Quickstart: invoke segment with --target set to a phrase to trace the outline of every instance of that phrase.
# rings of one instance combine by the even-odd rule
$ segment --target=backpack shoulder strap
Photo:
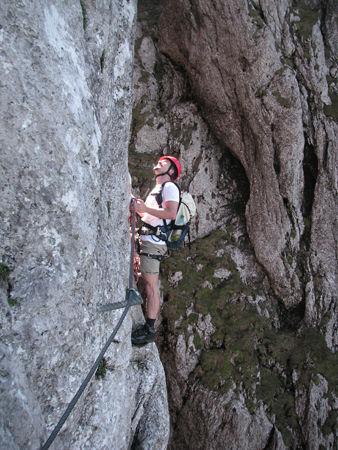
[[[157,202],[159,207],[163,206],[162,205],[163,200],[162,193],[163,189],[165,185],[165,184],[170,182],[172,183],[178,188],[179,192],[179,197],[181,200],[181,192],[180,188],[177,183],[176,183],[173,181],[166,181],[161,185],[161,189],[160,191],[156,196],[155,198]]]

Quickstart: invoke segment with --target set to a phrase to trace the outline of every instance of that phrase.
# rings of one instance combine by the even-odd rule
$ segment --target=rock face
[[[296,262],[303,240],[307,250],[320,255],[313,272],[321,278],[321,287],[328,305],[334,291],[334,275],[335,243],[334,238],[335,220],[336,156],[335,147],[337,127],[329,112],[336,94],[329,95],[330,84],[326,77],[336,75],[334,61],[337,42],[333,37],[336,31],[333,24],[334,3],[329,1],[325,7],[319,2],[250,2],[246,4],[235,1],[225,4],[221,0],[211,3],[199,1],[186,2],[166,1],[160,24],[160,50],[185,69],[204,116],[216,137],[238,158],[244,168],[250,184],[250,196],[246,211],[247,229],[257,258],[268,274],[275,292],[288,308],[304,301],[302,279],[308,273],[296,274]],[[320,205],[324,198],[327,208],[324,216]]]
[[[0,448],[40,448],[71,400],[120,317],[121,311],[97,313],[97,305],[124,300],[128,280],[129,248],[128,218],[130,187],[127,164],[132,95],[132,81],[136,0],[43,2],[1,1],[1,4],[1,137],[1,196],[0,201],[1,311]],[[106,355],[100,371],[88,387],[55,442],[55,448],[127,448],[133,443],[144,448],[166,448],[169,430],[165,378],[155,345],[143,350],[131,349],[130,338],[132,321],[142,320],[140,308],[134,306]]]
[[[336,151],[337,132],[336,75],[337,41],[334,2],[305,1],[291,2],[172,0],[156,1],[140,0],[135,50],[134,105],[130,151],[130,167],[134,184],[143,196],[152,184],[146,173],[158,155],[171,153],[180,158],[183,168],[182,187],[189,189],[197,201],[198,214],[192,228],[193,248],[180,251],[162,265],[163,306],[159,344],[167,376],[172,429],[169,448],[231,448],[235,449],[334,448],[337,401],[335,386],[337,335],[336,255],[337,206]]]
[[[169,448],[234,449],[335,448],[336,442],[337,401],[336,384],[337,313],[336,280],[336,180],[337,103],[336,80],[337,38],[334,0],[268,1],[139,0],[136,26],[136,0],[55,2],[1,1],[0,53],[2,94],[1,175],[0,352],[0,447],[39,449],[61,416],[121,315],[121,311],[97,313],[97,305],[124,300],[128,279],[129,242],[128,217],[130,186],[127,159],[136,195],[144,196],[153,182],[150,177],[152,164],[159,155],[171,153],[180,158],[183,168],[181,187],[193,193],[199,212],[192,226],[193,245],[176,253],[162,265],[161,286],[163,301],[158,343],[168,382],[171,429]],[[136,350],[130,346],[131,323],[141,321],[141,307],[133,307],[95,376],[57,438],[54,448],[116,448],[165,449],[170,436],[165,375],[154,344]]]

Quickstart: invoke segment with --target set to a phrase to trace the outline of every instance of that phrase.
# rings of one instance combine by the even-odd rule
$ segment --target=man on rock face
[[[147,301],[146,304],[146,323],[135,330],[132,334],[132,343],[135,345],[143,345],[154,341],[155,337],[155,321],[158,315],[160,308],[160,299],[158,282],[160,262],[167,249],[165,241],[161,240],[155,235],[154,228],[163,225],[163,219],[170,223],[170,221],[175,219],[179,203],[179,189],[173,181],[177,179],[181,172],[181,166],[179,162],[175,157],[169,156],[164,156],[159,159],[157,164],[153,169],[156,179],[156,184],[154,188],[148,196],[145,202],[141,199],[137,199],[136,204],[136,211],[142,219],[143,226],[140,232],[140,270],[145,289]]]

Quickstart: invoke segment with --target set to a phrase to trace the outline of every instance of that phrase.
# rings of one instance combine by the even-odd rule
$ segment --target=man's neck
[[[171,181],[170,175],[166,174],[162,176],[158,176],[156,179],[156,184],[163,184],[164,182]]]

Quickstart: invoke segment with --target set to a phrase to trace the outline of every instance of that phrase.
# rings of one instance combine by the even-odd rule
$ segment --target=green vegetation
[[[111,215],[111,202],[109,201],[106,202],[108,216],[110,219]]]
[[[273,94],[276,98],[279,104],[286,108],[290,108],[291,107],[291,103],[289,99],[286,98],[281,96],[281,95],[278,91],[274,91]]]
[[[232,385],[232,372],[233,366],[230,360],[229,354],[223,350],[210,350],[202,353],[201,357],[200,366],[197,372],[200,376],[201,383],[212,390],[216,390],[222,392],[222,393],[228,391]]]
[[[263,28],[265,24],[262,16],[262,12],[260,9],[260,11],[254,7],[252,6],[254,5],[249,4],[249,15],[254,23],[260,28]]]
[[[19,300],[17,298],[13,298],[9,296],[8,295],[7,300],[9,305],[12,306],[17,306],[19,304]]]
[[[329,391],[333,391],[336,387],[337,360],[327,347],[324,337],[315,328],[304,328],[300,331],[295,327],[275,329],[271,319],[259,315],[256,308],[245,299],[262,294],[260,286],[248,285],[242,281],[235,264],[227,252],[217,257],[217,250],[226,248],[229,236],[229,231],[216,230],[208,236],[193,243],[191,250],[185,248],[167,260],[162,265],[162,280],[167,298],[163,308],[163,316],[171,333],[185,335],[187,342],[192,333],[195,349],[200,351],[200,361],[192,376],[209,389],[222,394],[227,392],[232,388],[243,393],[250,413],[254,414],[259,401],[264,402],[271,418],[275,414],[276,425],[281,432],[286,445],[292,446],[293,438],[292,431],[300,431],[295,408],[293,370],[298,374],[297,389],[307,391],[311,382],[319,384],[320,380],[318,374],[322,374],[329,383]],[[199,315],[206,316],[211,315],[211,321],[215,329],[208,345],[201,339],[196,327]],[[170,286],[167,280],[169,274],[179,271],[184,275],[177,287]],[[213,277],[214,271],[219,268],[225,268],[232,273],[227,280],[221,280]],[[328,434],[333,433],[335,413],[331,412],[323,429]],[[185,314],[189,306],[189,315]],[[329,401],[332,407],[332,397]]]
[[[332,104],[330,105],[324,105],[324,113],[328,116],[329,116],[333,118],[337,121],[338,119],[338,97],[337,93],[331,91],[331,93],[329,90],[330,97]]]
[[[164,312],[169,319],[178,320],[177,313],[185,310],[188,305],[192,302],[194,302],[196,313],[215,315],[214,319],[217,320],[219,310],[224,308],[224,305],[236,299],[241,294],[254,296],[261,293],[260,286],[252,287],[242,282],[238,271],[235,264],[227,252],[222,257],[216,256],[218,250],[226,245],[229,241],[229,230],[218,230],[213,232],[208,236],[192,243],[191,250],[187,247],[182,249],[162,264],[164,287],[170,301],[165,305]],[[179,284],[179,289],[169,286],[167,279],[168,273],[181,271],[183,276],[182,280]],[[215,270],[225,268],[231,273],[228,279],[223,281],[213,277]],[[201,286],[206,279],[212,286],[212,291],[208,287],[202,288]],[[209,300],[212,296],[212,302]]]
[[[196,349],[199,350],[201,350],[203,347],[203,342],[199,335],[197,334],[195,334],[194,337],[194,342],[193,340]]]
[[[142,153],[136,152],[132,144],[129,148],[129,171],[132,177],[136,177],[138,181],[137,185],[140,189],[141,193],[141,197],[144,197],[147,191],[152,187],[154,182],[153,177],[152,168],[155,162],[156,157],[152,154]]]
[[[184,248],[174,256],[165,261],[162,265],[164,289],[168,299],[164,306],[163,313],[168,320],[170,329],[175,332],[174,322],[183,316],[183,318],[178,331],[186,329],[189,325],[193,325],[198,319],[198,314],[206,315],[210,314],[213,323],[217,329],[212,341],[218,342],[218,334],[223,332],[225,317],[230,321],[233,314],[248,314],[249,310],[243,311],[237,311],[240,305],[235,303],[241,295],[254,297],[262,293],[260,286],[250,286],[242,282],[239,273],[230,255],[226,252],[222,257],[217,256],[217,250],[228,241],[229,231],[217,230],[208,236],[193,243],[190,252],[189,248]],[[170,286],[167,280],[169,273],[181,271],[183,278],[177,288]],[[223,280],[213,277],[215,270],[225,268],[231,273],[227,280]],[[185,313],[187,308],[192,302],[194,306],[194,313],[186,317]],[[211,288],[207,286],[201,287],[206,280],[210,283]]]
[[[256,393],[258,398],[262,400],[269,407],[271,414],[275,414],[277,427],[281,430],[285,443],[290,446],[292,438],[288,428],[297,429],[297,421],[294,403],[292,376],[293,369],[300,375],[298,383],[300,387],[308,388],[311,380],[318,384],[319,380],[316,374],[321,373],[328,381],[330,390],[335,390],[336,383],[337,361],[335,356],[328,350],[323,336],[314,328],[305,328],[299,336],[295,331],[289,330],[284,331],[272,329],[266,332],[261,344],[258,348],[259,362],[261,369],[261,381]],[[328,424],[331,423],[328,418]]]
[[[7,299],[8,303],[10,306],[14,306],[18,305],[19,301],[17,298],[15,298],[11,297],[11,291],[12,287],[10,282],[9,281],[9,276],[13,269],[2,263],[0,263],[0,287],[4,287],[7,291]]]
[[[295,3],[294,8],[296,14],[298,13],[300,20],[297,24],[298,31],[302,37],[306,40],[311,36],[313,27],[317,22],[319,18],[319,12],[308,7],[304,1],[300,0]]]
[[[197,129],[197,124],[195,123],[192,124],[182,123],[182,120],[177,118],[174,120],[170,120],[170,136],[183,145],[185,150],[187,150],[190,145],[193,131]]]
[[[83,28],[85,32],[87,25],[87,13],[86,8],[84,2],[84,0],[80,0],[81,10],[82,10],[83,22]]]
[[[100,59],[100,67],[101,73],[103,72],[105,59],[105,48],[102,52]]]
[[[145,70],[142,70],[141,72],[141,76],[138,80],[138,83],[147,83],[147,81],[148,81],[151,74]]]
[[[135,57],[139,57],[138,52],[141,46],[143,38],[143,36],[139,38],[138,37],[135,41],[134,48]]]
[[[212,348],[203,350],[201,361],[201,381],[210,389],[218,391],[225,392],[235,383],[238,388],[241,383],[246,390],[250,391],[257,380],[257,372],[258,358],[254,351],[255,346],[263,338],[264,330],[268,325],[265,319],[259,317],[253,306],[247,304],[235,303],[224,304],[224,308],[219,310],[217,323],[213,320],[217,330],[211,339]],[[208,367],[208,362],[211,358],[215,363],[211,373]],[[219,358],[224,360],[220,365]]]
[[[143,112],[143,110],[146,105],[148,101],[148,97],[147,95],[143,95],[138,104],[133,110],[132,117],[132,121],[131,128],[133,137],[134,136],[136,136],[139,130],[143,127],[145,123],[147,118],[152,114],[148,111]]]
[[[336,433],[336,428],[338,420],[338,411],[336,410],[332,411],[331,412],[331,413],[328,417],[323,426],[322,431],[325,437],[326,436],[327,436],[331,434],[331,432],[334,436]]]
[[[107,370],[107,363],[105,358],[102,358],[100,362],[99,363],[98,367],[96,371],[95,376],[97,379],[102,378],[104,378],[106,374]]]
[[[137,19],[139,23],[142,22],[143,29],[144,35],[148,35],[154,37],[155,37],[157,23],[163,7],[163,3],[151,0],[138,0],[138,15]]]
[[[4,282],[7,282],[8,278],[9,275],[12,270],[11,268],[6,265],[2,263],[0,263],[0,286],[2,286]]]

